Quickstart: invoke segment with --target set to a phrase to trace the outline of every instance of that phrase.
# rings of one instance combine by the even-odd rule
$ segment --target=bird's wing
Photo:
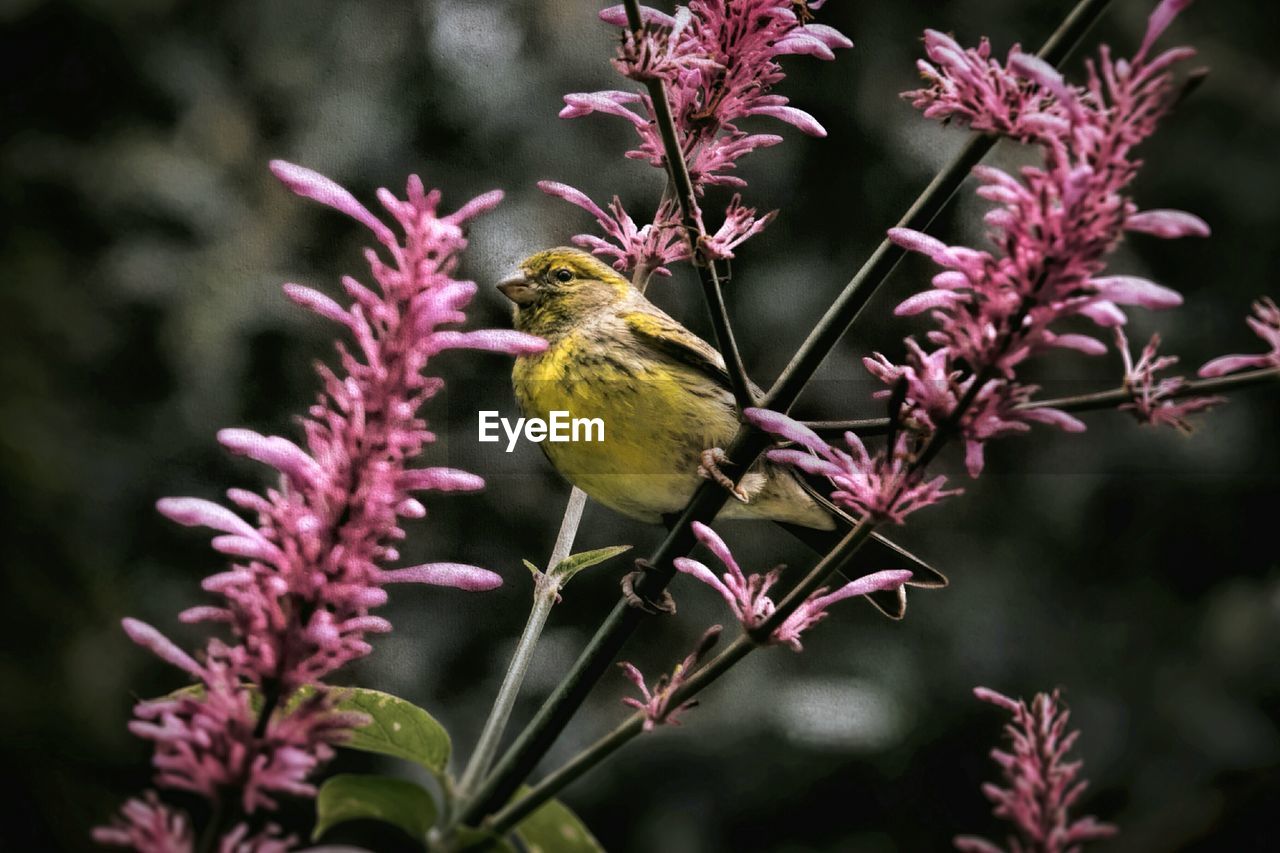
[[[730,388],[729,378],[722,356],[714,347],[691,332],[669,316],[655,310],[624,313],[622,318],[628,330],[644,345],[675,361],[693,369],[726,389]]]

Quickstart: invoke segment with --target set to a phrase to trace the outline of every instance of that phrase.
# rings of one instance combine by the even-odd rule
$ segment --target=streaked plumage
[[[504,283],[503,290],[516,303],[515,328],[547,338],[550,347],[543,353],[517,358],[513,371],[515,394],[525,417],[547,418],[553,410],[568,411],[573,417],[602,418],[605,424],[605,442],[541,443],[541,447],[557,470],[599,502],[633,518],[653,523],[681,509],[701,481],[697,471],[702,450],[728,445],[739,425],[723,361],[718,351],[661,310],[607,265],[580,250],[561,248],[535,254],[521,265],[521,275]],[[770,519],[829,531],[836,525],[790,471],[760,459],[741,483],[750,501],[729,500],[719,517]]]

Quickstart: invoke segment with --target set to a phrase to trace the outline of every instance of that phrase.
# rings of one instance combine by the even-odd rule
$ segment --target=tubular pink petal
[[[482,194],[470,200],[456,211],[441,220],[456,225],[460,225],[482,214],[490,211],[499,205],[506,195],[502,190],[495,189]]]
[[[458,469],[441,467],[422,469],[411,469],[403,472],[398,479],[398,487],[406,491],[423,490],[432,490],[445,492],[464,491],[476,491],[484,488],[485,482],[480,476]]]
[[[783,105],[765,105],[751,108],[747,110],[747,115],[756,115],[772,117],[792,125],[809,135],[820,138],[825,137],[827,133],[820,123],[810,114],[797,108]]]
[[[326,295],[307,287],[292,283],[286,283],[282,288],[287,297],[298,305],[311,311],[325,318],[344,325],[350,322],[350,315],[336,302]]]
[[[1084,432],[1087,428],[1085,423],[1066,412],[1051,408],[1026,409],[1021,415],[1024,419],[1056,427],[1064,431],[1074,433]]]
[[[948,247],[939,240],[925,233],[907,228],[895,227],[888,230],[887,235],[892,242],[905,250],[919,253],[935,259],[947,252]]]
[[[217,435],[218,441],[232,452],[271,466],[300,484],[311,485],[321,483],[325,477],[324,470],[317,461],[288,439],[277,436],[264,436],[251,430],[236,428],[221,429]]]
[[[1103,355],[1108,351],[1105,344],[1093,337],[1081,334],[1062,334],[1053,336],[1051,343],[1056,347],[1070,349],[1089,355]]]
[[[281,160],[273,160],[270,164],[271,172],[296,194],[328,206],[353,218],[373,231],[378,240],[387,245],[393,245],[397,242],[390,229],[361,204],[348,191],[332,180],[312,170]]]
[[[767,459],[777,463],[796,467],[810,474],[832,478],[839,476],[842,472],[841,468],[828,461],[809,452],[791,449],[773,449],[766,453]]]
[[[1120,305],[1137,305],[1150,309],[1162,309],[1176,307],[1183,303],[1182,295],[1173,290],[1141,277],[1128,275],[1119,275],[1091,279],[1091,283],[1103,299]]]
[[[545,339],[532,335],[512,330],[479,330],[469,332],[447,331],[436,332],[432,337],[431,344],[432,349],[437,352],[449,349],[466,349],[479,350],[516,355],[528,355],[545,351],[548,345]]]
[[[924,291],[906,299],[894,309],[895,316],[912,316],[933,309],[946,309],[965,298],[961,295],[951,290],[934,290]]]
[[[1143,41],[1137,55],[1139,59],[1147,54],[1154,43],[1165,31],[1176,17],[1191,4],[1192,0],[1162,0],[1149,17],[1147,30]]]
[[[1167,239],[1173,239],[1190,236],[1199,237],[1210,237],[1210,229],[1207,223],[1199,217],[1186,211],[1167,209],[1154,209],[1130,215],[1125,222],[1125,230],[1144,233]]]
[[[1274,366],[1271,359],[1265,355],[1228,355],[1213,359],[1199,368],[1198,375],[1203,378],[1214,378],[1242,370],[1253,368],[1263,368]]]
[[[537,187],[545,193],[565,200],[583,209],[602,222],[609,219],[606,213],[588,197],[580,191],[566,184],[554,181],[545,180],[537,182]]]
[[[1107,328],[1114,328],[1122,326],[1127,322],[1127,316],[1111,301],[1099,301],[1090,304],[1080,309],[1078,313],[1090,319],[1098,325]]]
[[[259,531],[229,509],[211,501],[192,497],[172,497],[159,500],[156,505],[157,509],[162,515],[179,524],[186,526],[202,526],[232,534],[250,537],[261,537]]]
[[[151,651],[163,660],[199,679],[203,677],[203,671],[199,664],[187,653],[149,624],[133,618],[124,618],[121,624],[128,637],[137,644]]]
[[[673,564],[677,570],[691,576],[712,588],[718,593],[732,606],[738,602],[732,592],[727,588],[722,580],[704,564],[691,558],[683,557],[674,560]]]
[[[278,548],[258,535],[251,537],[236,535],[223,535],[214,537],[211,544],[214,549],[226,555],[260,560],[267,562],[274,562],[282,556]]]
[[[649,6],[640,5],[641,22],[646,25],[668,28],[674,27],[676,22],[673,17]],[[622,4],[606,8],[599,13],[600,20],[612,25],[625,28],[629,26],[625,8]]]
[[[885,570],[866,575],[851,581],[833,592],[813,599],[815,607],[822,609],[834,603],[847,598],[869,594],[873,592],[896,589],[910,580],[913,572],[905,570]]]
[[[973,689],[974,696],[982,701],[995,705],[1016,716],[1021,713],[1022,703],[989,688],[978,686]]]
[[[501,576],[491,571],[468,564],[442,562],[422,564],[412,567],[389,570],[381,572],[380,577],[383,583],[418,583],[452,587],[470,591],[487,591],[501,586],[503,581]]]
[[[830,446],[814,431],[784,414],[765,409],[755,408],[748,408],[743,413],[745,420],[760,429],[797,443],[817,452],[826,454],[830,452]]]
[[[736,575],[741,575],[741,571],[733,555],[727,545],[718,533],[709,526],[700,522],[693,522],[692,529],[696,538],[706,547],[728,568]]]

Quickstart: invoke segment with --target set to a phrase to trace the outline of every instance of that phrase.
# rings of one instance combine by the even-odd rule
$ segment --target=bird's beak
[[[522,272],[518,272],[503,279],[497,284],[497,288],[501,293],[518,306],[526,305],[534,301],[535,293],[527,276]]]

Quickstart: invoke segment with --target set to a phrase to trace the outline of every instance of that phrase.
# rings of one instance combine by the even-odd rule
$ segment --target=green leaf
[[[340,745],[346,748],[388,755],[417,763],[438,777],[443,777],[451,750],[450,738],[444,728],[428,712],[408,701],[384,692],[366,688],[340,688],[346,695],[338,704],[338,709],[344,711],[357,711],[368,715],[372,719],[368,725],[354,729],[351,738]]]
[[[424,841],[428,832],[436,821],[437,809],[429,793],[421,787],[409,781],[379,775],[339,774],[328,778],[320,788],[316,800],[316,822],[311,841],[316,841],[333,826],[347,821],[359,819],[372,819],[392,824],[419,841]]]
[[[522,559],[523,564],[531,573],[535,578],[542,574],[541,570],[531,561],[527,559]]]
[[[582,821],[560,801],[552,799],[546,802],[526,818],[514,830],[530,853],[604,853],[603,848]]]
[[[558,563],[548,574],[553,577],[561,588],[579,572],[585,569],[613,558],[631,549],[631,545],[617,545],[571,555]]]

